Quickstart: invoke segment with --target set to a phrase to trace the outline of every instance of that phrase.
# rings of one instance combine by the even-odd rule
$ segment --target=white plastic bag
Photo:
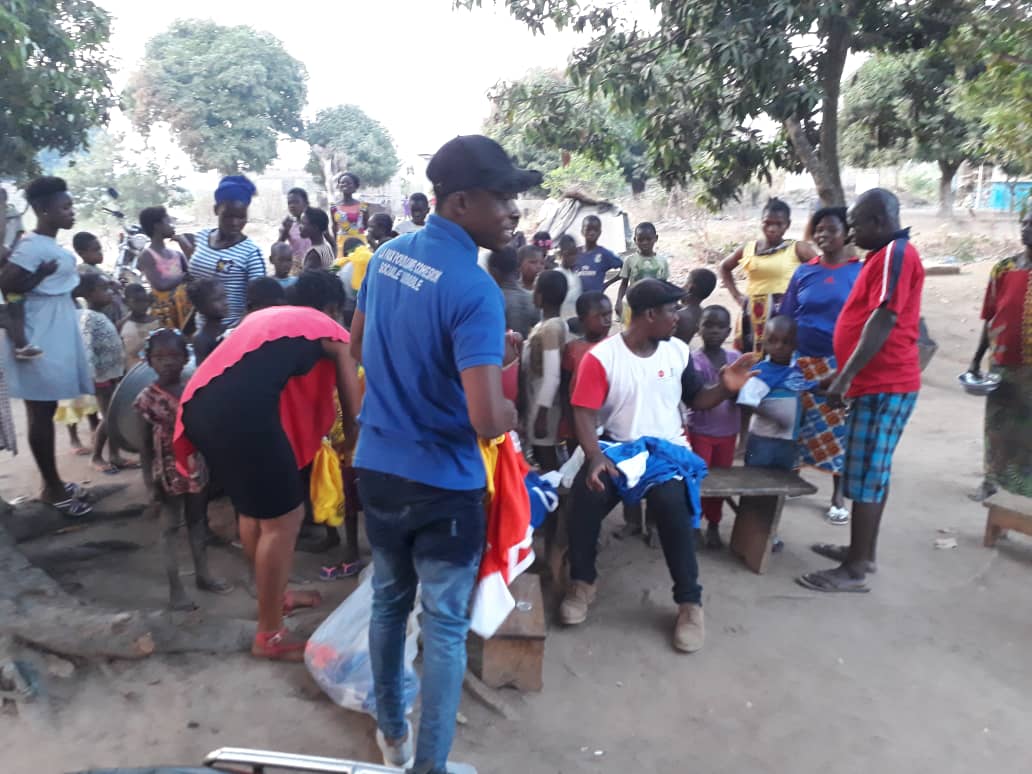
[[[359,586],[342,604],[325,619],[308,641],[305,651],[305,663],[311,675],[323,691],[339,706],[375,716],[376,706],[368,642],[373,594],[372,584],[373,570],[371,565],[361,574]],[[418,614],[420,607],[417,596],[416,607],[409,619],[404,656],[404,684],[403,691],[406,713],[410,712],[419,691],[419,678],[413,667],[418,650]]]

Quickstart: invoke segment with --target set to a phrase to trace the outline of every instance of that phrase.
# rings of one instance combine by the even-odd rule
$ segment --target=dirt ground
[[[879,571],[869,595],[828,597],[802,590],[791,579],[805,571],[828,565],[806,548],[811,542],[847,540],[849,530],[824,523],[830,481],[806,472],[822,492],[789,502],[780,530],[787,548],[772,560],[767,576],[755,576],[726,553],[701,552],[708,635],[703,652],[678,656],[668,644],[673,615],[668,575],[660,553],[637,541],[610,541],[600,556],[600,595],[587,624],[575,629],[549,628],[542,694],[503,693],[519,716],[509,721],[464,694],[454,756],[493,774],[536,772],[827,772],[1027,772],[1032,758],[1032,673],[1027,669],[1032,632],[1026,591],[1032,575],[1032,541],[1015,536],[992,551],[981,546],[985,511],[965,497],[980,481],[982,402],[962,392],[956,381],[977,342],[979,304],[991,263],[964,264],[961,275],[928,277],[923,311],[941,348],[928,370],[917,409],[897,453],[893,490],[882,531]],[[50,677],[48,698],[0,720],[3,772],[40,774],[116,765],[198,764],[206,752],[221,746],[243,746],[374,760],[371,719],[338,709],[320,694],[303,667],[260,663],[247,656],[192,655],[78,666],[71,678]],[[116,607],[157,608],[164,604],[155,522],[140,518],[90,527],[23,546],[68,587],[90,600]],[[83,562],[56,564],[45,557],[53,548],[110,539],[134,542],[139,548]],[[8,497],[33,494],[37,482],[27,452],[0,467],[0,490]],[[227,598],[198,594],[203,615],[253,615],[254,602],[241,587]],[[353,581],[315,582],[328,598],[324,610],[297,617],[298,626],[309,629],[353,588]],[[84,480],[96,477],[60,436],[60,467],[67,477]],[[242,584],[246,570],[237,551],[215,549],[216,568]],[[115,502],[140,502],[143,487],[130,472],[109,480],[128,484]],[[320,558],[300,555],[296,573],[314,579]],[[993,235],[1017,250],[1017,228],[992,225]],[[939,530],[952,530],[959,544],[955,550],[935,550]],[[914,230],[915,243],[934,242],[934,223]],[[663,231],[669,245],[695,238]]]

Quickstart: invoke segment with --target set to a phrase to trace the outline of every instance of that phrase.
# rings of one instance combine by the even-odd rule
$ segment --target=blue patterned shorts
[[[860,396],[854,399],[848,411],[845,444],[845,459],[842,475],[843,494],[846,498],[863,503],[881,503],[886,497],[891,474],[892,457],[903,431],[916,403],[917,392],[909,393],[881,393]]]

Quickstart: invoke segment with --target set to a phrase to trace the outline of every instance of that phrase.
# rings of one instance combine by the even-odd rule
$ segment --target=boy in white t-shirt
[[[569,526],[570,586],[560,608],[561,621],[569,626],[582,623],[595,596],[597,542],[602,521],[620,499],[613,482],[618,471],[600,449],[596,429],[601,426],[604,438],[617,442],[630,442],[649,436],[687,447],[679,406],[681,401],[695,409],[710,409],[735,394],[749,378],[756,356],[743,357],[722,371],[719,383],[704,389],[692,364],[689,347],[673,336],[679,319],[677,305],[684,291],[668,282],[645,278],[626,293],[631,315],[627,330],[596,345],[581,361],[572,398],[576,436],[587,458],[572,487]],[[704,626],[694,542],[693,516],[682,481],[673,480],[651,487],[646,496],[649,512],[656,522],[674,586],[674,601],[680,606],[672,644],[681,652],[694,652],[703,646]]]

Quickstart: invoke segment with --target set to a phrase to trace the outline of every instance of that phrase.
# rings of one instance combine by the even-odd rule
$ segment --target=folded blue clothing
[[[701,482],[708,472],[705,462],[687,447],[671,443],[662,439],[646,436],[635,441],[622,443],[601,443],[603,452],[617,468],[620,474],[614,483],[623,501],[627,504],[637,504],[652,487],[675,479],[684,480],[687,501],[693,515],[693,525],[698,528],[701,517]]]

